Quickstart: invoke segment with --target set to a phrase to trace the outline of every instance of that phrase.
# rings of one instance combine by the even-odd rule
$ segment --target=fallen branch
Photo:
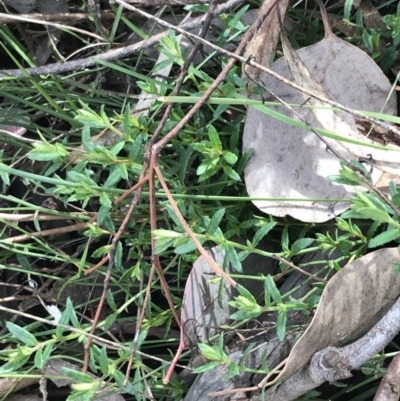
[[[400,330],[400,297],[386,314],[369,332],[352,344],[339,348],[333,347],[329,347],[315,354],[312,359],[309,365],[293,375],[277,387],[275,386],[267,391],[262,395],[252,396],[251,401],[288,401],[296,399],[311,390],[319,386],[326,381],[332,382],[348,378],[352,376],[350,371],[358,369],[375,355],[388,345]]]
[[[23,69],[25,70],[15,69],[3,70],[0,76],[0,78],[15,77],[35,76],[43,74],[58,74],[64,72],[85,68],[97,65],[96,57],[98,59],[111,61],[127,57],[134,53],[139,52],[150,47],[159,42],[161,38],[167,35],[167,32],[164,32],[134,44],[115,49],[110,50],[102,54],[98,54],[94,57],[83,58],[78,60],[68,61],[61,64],[59,63],[49,64],[45,66]],[[219,6],[216,11],[216,15],[222,14],[244,2],[244,0],[229,0]],[[203,15],[179,26],[184,29],[192,29],[200,27],[204,23],[205,15]]]

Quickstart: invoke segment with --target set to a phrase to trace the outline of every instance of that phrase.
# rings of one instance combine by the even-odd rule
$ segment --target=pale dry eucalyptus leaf
[[[320,1],[325,30],[325,36],[324,40],[315,45],[322,60],[318,63],[318,69],[324,69],[322,77],[318,80],[315,72],[308,69],[292,47],[286,36],[281,37],[286,61],[297,84],[329,100],[335,100],[330,93],[334,93],[334,89],[329,87],[339,85],[343,97],[347,102],[353,95],[347,93],[346,82],[355,77],[354,71],[360,73],[359,89],[354,95],[359,96],[365,95],[370,98],[369,108],[361,110],[376,111],[381,111],[390,92],[390,84],[386,77],[372,59],[364,52],[359,49],[358,54],[354,52],[355,47],[335,36],[330,28],[325,10]],[[362,132],[362,121],[350,113],[340,112],[321,108],[317,106],[326,106],[325,102],[312,98],[301,92],[303,101],[307,101],[309,105],[314,106],[311,110],[320,125],[329,132],[338,134],[347,138],[374,144],[378,144],[379,139],[385,140],[384,135],[390,134],[385,132],[371,133],[368,138]],[[393,137],[394,143],[389,143],[396,151],[368,148],[361,145],[326,138],[332,148],[342,152],[344,156],[350,157],[354,158],[365,157],[371,155],[375,165],[381,170],[393,174],[400,174],[399,148],[400,138]],[[397,110],[395,96],[391,95],[385,113],[396,115]],[[327,67],[339,62],[335,71],[327,71]],[[331,74],[336,72],[335,81],[330,80]]]
[[[0,397],[4,397],[6,394],[10,394],[10,392],[17,392],[25,388],[35,384],[40,380],[36,378],[2,377],[4,378],[0,378]],[[8,401],[12,395],[7,395],[7,399]]]
[[[234,288],[225,280],[217,279],[214,272],[202,256],[196,261],[191,271],[186,284],[183,299],[181,318],[183,340],[186,346],[195,345],[199,342],[207,341],[211,337],[218,332],[220,326],[227,323],[231,314],[233,313],[233,309],[228,302],[233,299]],[[223,266],[225,253],[214,248],[206,252],[208,252],[218,265]],[[228,265],[225,271],[229,271]]]
[[[247,113],[244,131],[243,150],[253,149],[254,152],[245,170],[246,186],[250,196],[272,198],[296,198],[300,201],[254,201],[255,205],[263,211],[276,216],[289,215],[306,222],[324,222],[347,210],[350,204],[342,202],[311,202],[307,199],[347,199],[354,194],[354,187],[335,184],[328,180],[328,176],[338,174],[340,167],[339,160],[328,150],[326,146],[314,133],[294,127],[261,112],[255,107],[250,107]],[[325,21],[326,36],[322,41],[293,53],[284,39],[286,61],[283,57],[271,66],[275,72],[320,95],[356,110],[380,111],[391,89],[390,83],[379,68],[367,54],[358,48],[334,36]],[[361,133],[354,116],[344,112],[337,112],[327,109],[307,109],[303,107],[295,109],[312,127],[321,128],[345,137],[369,143],[376,143]],[[369,153],[379,163],[384,160],[386,165],[380,168],[397,172],[399,153],[341,142],[325,137],[330,146],[348,160],[364,157]],[[303,104],[306,99],[309,105],[319,106],[321,102],[304,97],[297,91],[265,73],[261,79],[265,87],[290,104]],[[384,112],[388,114],[396,114],[396,101],[393,95],[387,103]],[[292,112],[282,105],[276,111],[293,118]],[[372,177],[375,183],[382,173],[375,166]],[[386,161],[389,157],[393,157],[389,166]],[[276,100],[272,95],[266,100]]]
[[[275,53],[281,29],[277,13],[277,9],[275,6],[276,0],[265,0],[263,4],[259,10],[259,14],[268,12],[272,8],[273,8],[251,40],[247,46],[244,55],[245,58],[252,57],[260,64],[268,66],[270,64],[270,60]],[[279,11],[281,15],[285,15],[290,0],[283,0],[279,2]],[[249,66],[247,71],[255,81],[260,78],[260,70],[250,67]],[[247,81],[247,77],[243,74],[243,78]]]
[[[236,289],[225,280],[218,279],[213,270],[205,259],[201,255],[194,264],[185,286],[181,316],[183,340],[186,346],[195,345],[199,342],[206,342],[219,331],[221,326],[228,323],[231,315],[236,309],[228,304],[238,294]],[[275,260],[256,254],[250,254],[242,263],[243,275],[252,276],[273,274],[277,264]],[[218,250],[218,247],[214,247],[207,251],[217,264],[224,267],[224,271],[228,273],[232,270],[230,263],[226,263],[225,250]],[[250,279],[242,278],[237,282],[247,288],[256,298],[263,293],[263,281],[255,281]],[[271,250],[269,246],[262,242],[258,245],[258,249]]]
[[[217,279],[213,270],[202,255],[195,262],[186,282],[183,298],[181,316],[180,344],[174,358],[164,379],[164,384],[168,383],[177,362],[183,350],[190,346],[194,346],[200,342],[206,341],[220,330],[220,326],[227,323],[234,308],[227,303],[233,298],[234,288],[225,280],[221,280],[211,281]],[[216,247],[207,251],[219,266],[223,266],[225,255],[224,251],[218,252]],[[228,266],[224,271],[229,271]]]
[[[393,273],[394,263],[400,261],[400,247],[383,249],[372,252],[347,265],[334,276],[325,287],[315,314],[309,326],[292,350],[284,368],[277,378],[271,384],[280,381],[307,365],[315,353],[324,349],[329,346],[340,346],[357,339],[369,330],[389,310],[400,295],[400,275]]]
[[[213,270],[203,256],[199,256],[194,264],[186,282],[183,298],[181,314],[181,320],[180,343],[173,361],[164,379],[164,383],[167,383],[181,354],[187,347],[194,346],[201,342],[206,342],[220,331],[222,326],[228,324],[231,320],[230,316],[236,309],[228,303],[239,293],[226,280],[222,280],[216,276]],[[250,254],[242,263],[243,275],[252,276],[273,274],[276,268],[277,262],[264,256],[256,254]],[[224,263],[226,253],[225,250],[218,250],[218,247],[213,247],[207,251],[217,264],[224,267],[224,271],[229,273],[231,269],[230,263]],[[256,281],[249,279],[243,278],[237,281],[249,289],[256,298],[264,291],[262,281]],[[271,251],[271,246],[262,242],[258,245],[259,249]]]

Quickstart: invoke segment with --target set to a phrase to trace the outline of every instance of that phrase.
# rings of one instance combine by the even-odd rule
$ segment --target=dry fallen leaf
[[[366,89],[364,96],[371,98],[370,108],[361,110],[381,111],[390,92],[390,84],[386,77],[370,57],[364,52],[360,51],[359,55],[354,54],[355,47],[335,36],[332,31],[327,20],[326,12],[320,0],[321,9],[325,30],[325,38],[314,47],[323,61],[318,63],[318,69],[323,69],[323,75],[316,80],[316,72],[308,70],[285,36],[281,37],[286,61],[297,84],[326,98],[332,100],[337,86],[341,92],[346,94],[347,105],[351,107],[352,102],[348,102],[354,95],[358,97],[363,95],[361,89],[362,85]],[[307,101],[309,105],[317,107],[310,109],[320,125],[329,132],[338,134],[347,138],[374,144],[387,142],[398,151],[367,148],[363,146],[343,141],[339,142],[326,138],[327,141],[332,143],[331,147],[340,151],[344,149],[349,152],[348,158],[365,157],[370,154],[376,166],[382,171],[394,174],[400,174],[399,150],[399,139],[392,133],[373,132],[369,133],[369,128],[364,131],[360,125],[362,121],[349,113],[339,112],[328,109],[318,108],[318,106],[326,106],[325,103],[301,93],[303,101]],[[359,87],[355,94],[350,94],[345,82],[352,79],[354,71],[351,67],[355,65],[356,60],[358,56],[358,70],[362,79],[359,83]],[[330,80],[331,74],[325,69],[333,63],[337,63],[338,61],[342,63],[336,71],[342,71],[341,75],[336,74],[334,82]],[[392,108],[392,114],[396,115],[397,111],[395,97],[391,95],[390,99]],[[347,68],[342,67],[347,64]]]
[[[244,55],[245,58],[252,57],[260,64],[268,66],[272,57],[275,53],[281,30],[277,13],[277,9],[275,6],[275,2],[279,7],[279,11],[281,15],[285,15],[290,0],[282,0],[277,3],[276,0],[265,0],[259,11],[260,15],[269,11],[273,7],[266,18],[247,46]],[[256,80],[260,78],[260,70],[250,67],[247,72]],[[243,75],[244,80],[248,78]]]
[[[26,378],[4,377],[0,379],[0,397],[4,397],[6,394],[10,394],[10,392],[16,392],[32,385],[36,384],[40,380],[37,378]],[[7,395],[7,400],[11,399],[11,395]]]
[[[255,197],[305,199],[297,201],[254,201],[255,205],[263,211],[276,216],[290,215],[302,221],[313,222],[324,222],[343,212],[349,207],[349,203],[331,202],[311,202],[307,199],[348,199],[354,192],[354,188],[331,183],[326,177],[338,174],[340,168],[339,161],[313,133],[289,125],[252,107],[248,109],[244,131],[243,150],[255,149],[245,171],[246,186],[250,196]],[[334,36],[325,22],[326,36],[321,42],[292,53],[285,45],[290,70],[283,57],[271,66],[274,71],[298,84],[349,107],[359,110],[380,111],[391,89],[390,83],[379,68],[367,54],[358,48]],[[343,112],[334,112],[328,109],[310,109],[302,108],[297,110],[311,126],[324,129],[342,136],[369,143],[374,143],[361,133],[353,116]],[[326,138],[331,146],[338,150],[348,160],[371,154],[380,163],[391,157],[393,165],[379,167],[383,169],[397,172],[399,153],[340,142]],[[261,80],[266,87],[290,104],[302,104],[305,100],[298,92],[264,73]],[[392,95],[383,111],[388,114],[397,114],[396,101]],[[281,105],[277,110],[282,114],[293,117],[291,112]],[[379,179],[381,172],[374,168],[373,182]],[[307,104],[322,105],[320,101],[310,100]],[[275,100],[272,96],[265,100]]]
[[[181,325],[180,342],[177,352],[163,382],[167,383],[183,350],[190,346],[194,346],[201,342],[205,342],[220,331],[222,326],[231,320],[230,316],[236,310],[229,303],[237,294],[237,290],[225,280],[218,279],[213,270],[203,256],[199,256],[193,266],[186,283],[183,298],[181,314]],[[254,253],[249,255],[242,263],[243,276],[252,276],[272,274],[276,268],[277,262],[269,258]],[[264,291],[262,282],[244,278],[237,281],[249,289],[256,298]],[[223,266],[226,252],[222,250],[218,251],[218,246],[207,251],[219,266]],[[271,251],[270,246],[261,241],[257,248]],[[231,271],[230,262],[225,267],[224,271]]]
[[[340,346],[355,340],[368,331],[390,308],[398,298],[400,294],[400,275],[393,273],[393,264],[400,261],[400,247],[382,249],[368,254],[347,265],[330,280],[325,288],[311,324],[304,333],[292,350],[284,368],[277,378],[271,384],[280,381],[307,365],[314,354],[330,346]]]
[[[212,282],[211,280],[216,278],[215,273],[202,255],[195,262],[187,280],[184,291],[181,315],[181,330],[180,343],[175,357],[164,379],[164,383],[168,383],[177,362],[183,350],[200,342],[206,341],[220,330],[220,326],[227,323],[234,308],[227,303],[233,298],[234,288],[225,280],[219,280]],[[225,251],[217,252],[216,248],[207,251],[219,266],[223,266],[225,255]]]

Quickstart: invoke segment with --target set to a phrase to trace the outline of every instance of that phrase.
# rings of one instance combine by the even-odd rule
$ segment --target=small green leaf
[[[212,361],[217,361],[221,360],[221,356],[217,349],[208,345],[204,343],[199,343],[198,346],[202,355],[206,358]]]
[[[16,357],[15,357],[10,361],[0,366],[0,374],[5,374],[17,372],[21,367],[25,365],[25,363],[29,360],[30,356],[31,355],[26,355],[20,354]]]
[[[220,140],[219,136],[216,130],[213,126],[210,126],[208,130],[208,135],[213,148],[220,152],[222,151],[222,144]]]
[[[217,361],[212,361],[210,362],[205,364],[193,370],[193,373],[200,374],[198,373],[203,373],[212,369],[213,369],[221,364],[221,362]]]
[[[161,238],[156,239],[156,246],[154,251],[156,255],[159,255],[166,251],[169,248],[174,245],[175,239],[173,238],[165,238],[159,237]]]
[[[257,344],[256,342],[252,342],[246,349],[243,354],[241,358],[241,365],[246,362],[247,359],[250,353],[250,352]]]
[[[236,250],[234,249],[232,245],[227,245],[225,249],[228,259],[231,264],[233,269],[238,272],[242,272],[242,266],[237,254]]]
[[[382,211],[388,211],[387,205],[377,197],[372,194],[368,193],[365,193],[365,196],[369,198],[372,204],[378,209]]]
[[[287,315],[285,310],[281,310],[278,312],[277,325],[277,333],[278,339],[282,342],[284,339],[285,338],[286,326]]]
[[[228,373],[227,378],[230,379],[235,376],[241,373],[240,372],[238,365],[233,362],[232,362],[228,364]]]
[[[93,383],[96,379],[87,374],[82,372],[65,367],[63,367],[61,368],[64,374],[75,381],[79,383]]]
[[[110,329],[110,328],[115,322],[117,318],[117,314],[115,313],[111,314],[109,314],[104,321],[103,328],[106,331]]]
[[[368,207],[364,207],[366,208],[354,209],[359,215],[360,215],[364,218],[370,219],[381,223],[390,223],[391,219],[387,212],[374,208]]]
[[[229,166],[223,166],[223,170],[226,175],[231,179],[235,181],[241,181],[239,174]]]
[[[109,374],[109,360],[108,360],[106,348],[103,346],[100,351],[99,360],[100,369],[104,376]]]
[[[115,312],[117,311],[117,308],[112,291],[109,289],[108,288],[106,295],[107,302],[111,309]]]
[[[371,35],[366,31],[368,30],[364,30],[362,34],[362,39],[364,46],[367,50],[370,55],[373,51],[374,50],[373,47],[372,39]]]
[[[302,250],[306,248],[310,245],[315,241],[313,238],[302,238],[297,240],[292,244],[291,251],[293,255],[295,255]]]
[[[173,239],[184,237],[182,236],[186,236],[186,234],[179,233],[171,230],[159,229],[155,230],[153,230],[153,234],[155,235],[156,239],[163,238],[175,238]]]
[[[352,241],[346,240],[341,240],[339,243],[339,249],[342,251],[348,251],[356,244]]]
[[[221,209],[217,210],[211,219],[209,224],[208,225],[207,229],[207,233],[211,235],[214,234],[214,233],[219,226],[223,217],[225,213],[225,209]]]
[[[389,186],[389,192],[391,197],[392,195],[392,197],[399,193],[400,194],[395,183],[392,181],[390,181]],[[392,200],[393,202],[393,199]]]
[[[372,248],[377,247],[396,240],[400,238],[400,231],[397,229],[391,229],[389,230],[381,233],[369,241],[368,246],[368,248]]]
[[[200,182],[206,181],[208,179],[215,175],[219,170],[218,166],[214,166],[216,167],[212,167],[206,170],[204,173],[200,174],[199,181]]]
[[[33,143],[34,148],[28,155],[29,159],[39,161],[51,161],[66,157],[69,153],[64,147],[61,143],[56,143],[55,145],[47,143]]]
[[[398,15],[390,14],[383,17],[382,16],[382,21],[386,24],[390,26],[392,29],[392,38],[394,38],[400,34],[400,18]]]
[[[25,344],[29,346],[36,346],[38,343],[37,339],[30,332],[23,328],[11,322],[6,322],[6,326],[10,333],[14,335],[17,339],[21,341]]]
[[[48,343],[43,349],[43,370],[49,358],[54,347],[54,343]]]
[[[257,301],[253,295],[244,287],[242,285],[238,284],[237,287],[237,289],[240,295],[241,295],[248,300],[253,304],[257,305]]]
[[[347,20],[349,20],[350,16],[350,14],[353,4],[354,0],[346,0],[344,6],[344,18]]]
[[[225,160],[230,164],[233,165],[237,162],[238,158],[234,153],[227,151],[223,151],[222,155]]]
[[[69,304],[67,303],[65,310],[63,312],[59,321],[59,326],[57,326],[55,334],[56,338],[62,337],[61,336],[64,330],[64,328],[60,326],[62,325],[67,325],[69,322],[72,310],[71,309]]]
[[[82,144],[85,150],[89,152],[93,151],[94,144],[92,143],[90,133],[90,127],[86,125],[84,125],[82,129],[82,133],[81,137],[82,139]]]
[[[269,293],[276,304],[281,304],[282,302],[282,298],[278,288],[277,287],[271,275],[268,275],[264,283],[265,290]]]
[[[392,196],[392,201],[395,205],[399,207],[400,205],[400,193],[397,193]]]
[[[252,243],[253,247],[257,247],[257,246],[262,239],[275,227],[277,223],[275,222],[270,222],[265,224],[260,228],[258,229],[254,236]]]
[[[111,208],[103,205],[101,205],[98,212],[97,217],[97,222],[100,226],[102,224],[109,215]]]
[[[112,204],[110,199],[107,193],[106,192],[102,192],[99,198],[100,202],[100,204],[108,208],[111,208]]]
[[[4,172],[0,172],[0,177],[3,181],[4,185],[8,186],[9,184],[10,186],[10,182],[9,173]],[[2,163],[0,163],[1,164],[4,166],[4,164]]]
[[[175,247],[174,252],[181,255],[190,253],[196,250],[198,248],[190,238],[183,238],[185,241],[185,243],[178,245],[180,246]]]
[[[110,188],[115,186],[122,178],[122,172],[117,166],[113,166],[109,175],[105,183],[104,182],[104,187]]]
[[[355,186],[361,185],[360,184],[361,179],[356,180],[352,180],[344,177],[340,175],[331,175],[327,177],[330,181],[338,184]]]
[[[289,241],[288,228],[286,225],[283,229],[281,237],[281,243],[283,251],[288,251],[289,249]]]
[[[44,367],[43,349],[41,348],[39,348],[36,352],[34,359],[34,363],[36,368],[42,371]]]
[[[79,115],[75,116],[75,119],[83,124],[93,128],[98,128],[102,129],[106,127],[105,123],[104,122],[100,116],[88,107],[85,109],[78,110]],[[84,108],[87,105],[83,105]]]

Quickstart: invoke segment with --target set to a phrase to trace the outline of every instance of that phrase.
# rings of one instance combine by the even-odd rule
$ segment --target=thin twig
[[[70,220],[73,218],[67,215],[60,215],[34,214],[36,213],[22,214],[0,213],[0,219],[5,221],[20,222],[25,222],[37,220],[38,221],[49,221],[66,220]],[[84,217],[88,217],[93,213],[89,212],[74,213],[74,220],[81,214],[83,218]]]
[[[175,306],[170,294],[168,286],[160,262],[158,255],[155,254],[156,244],[154,233],[157,228],[155,185],[154,180],[154,167],[157,162],[157,158],[152,156],[152,145],[156,142],[164,127],[172,110],[173,104],[169,104],[166,109],[151,140],[146,149],[146,160],[150,160],[149,171],[149,177],[150,219],[151,231],[152,265],[145,297],[137,324],[134,343],[125,376],[124,385],[127,385],[129,378],[137,343],[144,318],[145,311],[150,297],[150,290],[155,271],[157,272],[168,303],[178,325],[181,329],[181,323],[176,311]],[[197,42],[190,52],[182,67],[173,92],[173,96],[179,94],[189,67],[193,60],[201,45]],[[205,38],[216,12],[217,1],[213,0],[210,4],[202,27],[199,36]],[[146,163],[142,170],[143,175],[147,168],[147,163]]]
[[[158,166],[154,167],[158,178],[177,217],[188,235],[193,242],[196,246],[199,251],[218,276],[222,277],[227,281],[233,286],[236,287],[237,283],[226,273],[221,269],[215,261],[206,251],[193,232],[185,220],[175,202],[167,186],[160,170]]]
[[[62,64],[59,63],[49,64],[45,66],[31,68],[27,68],[23,71],[19,69],[15,69],[3,70],[0,74],[0,78],[16,77],[35,76],[43,74],[58,74],[64,72],[85,68],[97,65],[97,59],[106,60],[110,61],[120,59],[150,47],[159,42],[161,38],[167,35],[167,32],[164,32],[134,44],[111,50],[101,54],[96,55],[96,57],[91,56],[87,58],[83,58],[78,60],[68,61]],[[244,0],[228,0],[219,6],[216,12],[216,15],[226,12],[244,2]],[[205,18],[205,14],[191,21],[181,25],[182,28],[187,29],[199,28],[203,23]]]
[[[136,184],[115,200],[114,201],[114,205],[116,205],[120,203],[121,202],[133,192],[135,191],[145,183],[148,181],[149,177],[147,174],[146,176],[139,180],[137,184]]]
[[[58,235],[70,232],[81,230],[87,228],[87,223],[78,223],[78,224],[46,230],[21,235],[8,238],[1,241],[4,243],[13,243],[22,242],[30,239],[33,237],[44,237],[54,235]]]
[[[306,271],[295,265],[291,262],[285,259],[274,253],[271,257],[278,260],[288,266],[289,266],[303,274],[311,278],[316,281],[322,282],[326,284],[328,281],[318,277]]]
[[[131,202],[131,204],[125,217],[121,224],[120,228],[114,237],[112,241],[111,249],[108,255],[108,262],[109,262],[105,279],[104,278],[103,292],[97,308],[95,316],[91,330],[91,334],[93,334],[96,328],[102,307],[106,298],[107,290],[113,267],[116,248],[121,237],[126,228],[131,216],[137,205],[139,201],[142,187],[140,186]],[[86,344],[84,348],[85,352],[84,357],[84,362],[82,370],[83,372],[87,371],[89,360],[89,355],[91,343],[91,338],[89,337]]]
[[[37,23],[41,23],[41,21],[54,22],[73,22],[90,18],[90,13],[57,13],[51,14],[33,13],[29,14],[29,18],[37,21]],[[20,22],[21,15],[7,14],[0,14],[0,24],[8,24]],[[101,17],[110,19],[115,18],[115,14],[111,11],[106,10],[102,12]],[[14,18],[15,15],[18,18]]]
[[[46,26],[50,26],[69,31],[77,32],[82,34],[88,36],[95,38],[101,41],[105,41],[103,40],[105,39],[91,32],[83,30],[67,25],[51,22],[38,19],[31,18],[26,16],[22,16],[14,15],[13,18],[17,21],[23,22],[34,23]],[[10,15],[6,14],[0,13],[0,18],[6,18]]]
[[[123,5],[130,10],[151,20],[155,21],[161,25],[192,38],[205,44],[215,50],[230,57],[249,65],[257,68],[275,78],[285,84],[307,95],[339,109],[343,110],[370,122],[378,125],[390,131],[400,135],[400,130],[391,125],[374,118],[365,115],[359,112],[334,101],[327,99],[319,93],[315,93],[307,89],[300,86],[286,78],[285,78],[269,68],[259,64],[253,60],[248,58],[247,59],[235,51],[234,53],[228,51],[199,37],[196,35],[186,31],[180,27],[177,27],[149,14],[135,7],[131,6],[122,0],[113,0],[116,2]],[[249,29],[252,30],[253,26]],[[273,7],[276,4],[272,4]]]

